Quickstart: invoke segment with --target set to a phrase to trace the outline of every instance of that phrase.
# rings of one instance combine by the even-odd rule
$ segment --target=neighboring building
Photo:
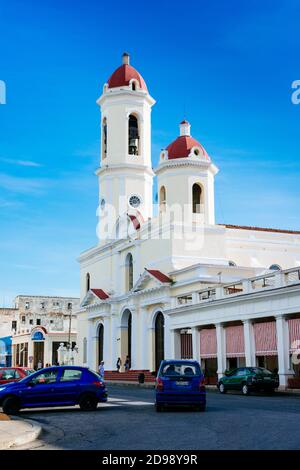
[[[158,167],[153,173],[151,161],[151,109],[155,101],[149,94],[145,81],[137,71],[129,65],[129,56],[124,54],[123,63],[109,78],[98,101],[101,111],[101,164],[96,173],[99,180],[99,244],[81,254],[79,259],[81,272],[81,309],[78,315],[78,344],[81,363],[96,368],[101,360],[105,361],[106,370],[114,370],[118,356],[124,362],[127,355],[131,357],[131,367],[135,370],[157,370],[162,358],[194,357],[201,360],[207,374],[214,380],[228,368],[244,365],[264,365],[272,369],[278,368],[282,387],[286,387],[288,377],[300,372],[290,359],[300,334],[300,232],[283,230],[215,224],[214,179],[218,170],[201,144],[191,136],[189,123],[185,120],[180,123],[180,134],[160,155]],[[156,174],[158,189],[158,208],[154,207],[152,195],[153,178]]]
[[[4,317],[4,311],[10,311],[10,318],[6,325],[10,327],[12,354],[12,366],[16,365],[32,367],[37,367],[39,360],[44,367],[47,364],[54,364],[58,362],[58,356],[57,351],[62,342],[65,346],[70,342],[73,348],[76,344],[77,338],[76,315],[79,305],[79,299],[75,298],[44,296],[26,296],[21,295],[16,297],[15,302],[15,309],[0,309],[0,319]]]
[[[14,323],[17,310],[13,308],[0,308],[0,367],[7,366],[12,366],[12,355],[11,351],[12,339],[12,331],[15,324]]]

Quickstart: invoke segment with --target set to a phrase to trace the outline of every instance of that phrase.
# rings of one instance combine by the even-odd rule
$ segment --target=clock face
[[[129,205],[134,208],[138,208],[141,204],[141,199],[140,197],[136,195],[132,195],[131,197],[130,195],[129,201]]]
[[[100,202],[100,206],[102,210],[106,207],[105,206],[106,202],[104,198],[102,198]]]

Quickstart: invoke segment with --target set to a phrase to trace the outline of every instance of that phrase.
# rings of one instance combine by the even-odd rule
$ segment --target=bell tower
[[[151,109],[155,101],[149,94],[145,81],[136,69],[130,65],[130,56],[124,52],[122,59],[122,64],[110,77],[104,85],[102,94],[97,101],[101,112],[101,153],[100,166],[96,173],[99,179],[99,217],[98,234],[102,241],[119,238],[126,238],[126,224],[129,225],[134,220],[134,230],[141,226],[142,222],[152,217],[152,200],[153,172],[151,162]],[[120,233],[120,226],[124,227]]]

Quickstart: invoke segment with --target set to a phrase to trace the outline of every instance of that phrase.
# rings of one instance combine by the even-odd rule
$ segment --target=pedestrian
[[[103,380],[104,378],[104,361],[101,361],[99,367],[99,374]]]
[[[40,369],[42,369],[43,365],[41,359],[39,359],[37,366],[38,371]]]
[[[120,356],[117,360],[116,367],[118,372],[120,372],[120,370],[122,363]]]
[[[130,360],[129,356],[126,356],[125,365],[124,363],[125,371],[127,372],[129,371],[131,367]]]

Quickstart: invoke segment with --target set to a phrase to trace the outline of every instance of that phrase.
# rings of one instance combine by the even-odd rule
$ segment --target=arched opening
[[[237,266],[235,262],[230,260],[228,263],[230,265],[228,266],[235,267]]]
[[[195,183],[193,186],[192,190],[193,208],[193,213],[200,213],[201,211],[201,188],[199,184]]]
[[[160,195],[159,199],[160,209],[161,212],[165,212],[166,210],[166,190],[164,186],[163,185],[160,189]]]
[[[98,366],[103,359],[104,343],[104,327],[102,323],[99,325],[98,334]]]
[[[138,120],[136,116],[132,114],[129,116],[128,131],[128,153],[131,155],[138,155],[139,153],[139,135]]]
[[[88,272],[86,275],[86,291],[87,293],[90,289],[90,275]]]
[[[126,276],[125,274],[126,287],[126,291],[130,291],[133,287],[133,257],[131,253],[128,253],[126,257],[125,264]]]
[[[108,119],[104,118],[102,124],[102,159],[105,159],[107,155],[107,120]]]
[[[164,358],[164,317],[162,313],[158,312],[155,319],[155,370],[158,371],[161,362]]]
[[[128,357],[129,357],[129,361],[131,365],[131,360],[132,338],[132,315],[130,310],[129,309],[125,309],[122,316],[121,323],[121,356],[122,364],[124,365],[127,358]]]

